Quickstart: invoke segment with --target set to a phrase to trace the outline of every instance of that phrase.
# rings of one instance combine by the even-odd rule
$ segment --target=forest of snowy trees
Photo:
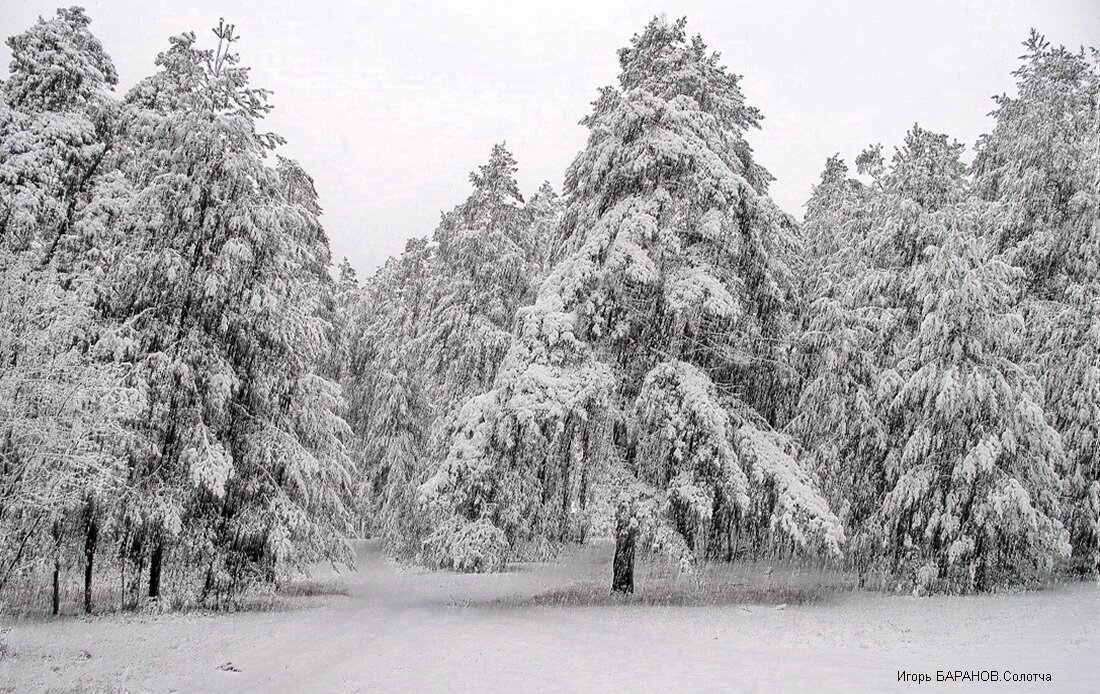
[[[1015,74],[1017,94],[995,97],[992,131],[978,139],[970,164],[963,144],[915,124],[892,148],[870,145],[852,164],[830,157],[799,222],[768,197],[771,175],[754,158],[749,138],[764,116],[745,99],[738,77],[681,21],[654,18],[619,51],[619,83],[603,88],[584,120],[588,142],[565,173],[563,190],[519,191],[516,160],[502,142],[470,177],[470,196],[370,277],[359,278],[347,260],[333,266],[314,181],[297,163],[276,154],[284,140],[260,127],[271,95],[250,83],[231,24],[171,38],[152,75],[119,96],[116,71],[79,8],[61,10],[8,40],[14,60],[0,87],[0,605],[31,595],[57,612],[68,582],[80,581],[85,611],[154,604],[228,606],[323,561],[351,566],[347,538],[377,535],[393,558],[444,569],[489,572],[600,536],[615,537],[612,591],[634,592],[634,558],[657,554],[690,573],[700,564],[757,556],[830,559],[869,586],[926,593],[983,591],[1100,570],[1100,59],[1095,51],[1070,51],[1032,33]],[[108,582],[118,600],[95,606],[93,596]]]

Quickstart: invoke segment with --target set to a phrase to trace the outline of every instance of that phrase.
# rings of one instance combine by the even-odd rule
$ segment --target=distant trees
[[[345,387],[351,395],[350,420],[361,442],[359,457],[362,501],[369,525],[397,555],[409,557],[420,555],[439,565],[454,565],[453,553],[417,504],[417,490],[446,436],[459,403],[491,384],[505,353],[518,307],[529,302],[554,253],[561,202],[547,183],[525,204],[515,179],[517,164],[503,143],[493,146],[488,162],[469,175],[473,190],[467,200],[444,215],[430,240],[411,240],[402,256],[390,260],[365,286],[361,295],[363,322],[353,329]]]

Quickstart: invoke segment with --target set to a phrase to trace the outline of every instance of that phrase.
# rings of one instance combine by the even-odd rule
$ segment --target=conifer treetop
[[[118,83],[118,76],[114,65],[99,41],[88,30],[91,21],[81,7],[59,8],[52,19],[40,18],[36,24],[25,32],[8,38],[6,42],[12,52],[9,78],[2,84],[11,105],[29,110],[61,111],[101,99]]]

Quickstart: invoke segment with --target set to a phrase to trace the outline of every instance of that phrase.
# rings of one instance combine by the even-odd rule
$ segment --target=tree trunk
[[[59,614],[60,602],[60,559],[55,559],[52,583],[52,614],[56,616]]]
[[[581,481],[581,485],[579,501],[580,505],[580,510],[583,514],[587,510],[589,499],[589,480],[588,467],[582,468]],[[581,542],[586,542],[589,528],[588,523],[582,523],[581,526],[582,531]]]
[[[150,559],[150,567],[148,596],[154,599],[158,599],[160,594],[160,587],[163,556],[163,544],[159,539],[154,545]]]
[[[635,529],[626,529],[620,528],[616,535],[616,547],[613,564],[613,578],[612,593],[632,594],[634,590],[634,568],[636,533]]]
[[[980,534],[976,547],[976,557],[978,557],[978,563],[976,569],[973,589],[979,592],[986,592],[989,587],[988,574],[986,570],[986,563],[983,558],[984,556],[984,549],[982,536]]]
[[[55,555],[54,568],[52,580],[52,615],[58,615],[60,607],[60,583],[61,561],[62,530],[59,522],[55,521],[52,529],[55,546]]]
[[[145,554],[141,536],[128,529],[124,541],[125,552],[121,562],[123,577],[123,601],[125,609],[135,609],[141,604],[142,587],[145,565]]]
[[[96,549],[98,532],[98,526],[94,518],[89,518],[88,522],[85,547],[85,565],[84,588],[84,607],[85,613],[91,614],[93,607],[92,595],[93,579],[93,571],[94,557]]]
[[[733,518],[731,514],[726,523],[726,562],[733,562],[736,557],[737,545],[737,539],[735,533]]]

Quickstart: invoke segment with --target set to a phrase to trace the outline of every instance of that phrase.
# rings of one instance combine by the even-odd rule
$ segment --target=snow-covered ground
[[[583,548],[554,563],[525,565],[503,574],[466,575],[401,568],[381,557],[373,543],[359,545],[359,571],[337,577],[323,575],[299,588],[328,594],[293,598],[277,609],[229,614],[128,615],[3,622],[6,653],[0,660],[0,691],[250,692],[739,691],[753,692],[902,691],[1100,691],[1100,591],[1094,583],[1064,585],[1030,593],[968,597],[916,598],[850,590],[843,578],[827,571],[747,564],[710,569],[699,584],[660,565],[643,565],[639,572],[639,595],[627,602],[606,597],[611,547],[605,543]],[[1020,685],[935,682],[936,670],[985,670],[1050,673],[1053,681]],[[932,684],[898,683],[898,670],[929,674]]]

